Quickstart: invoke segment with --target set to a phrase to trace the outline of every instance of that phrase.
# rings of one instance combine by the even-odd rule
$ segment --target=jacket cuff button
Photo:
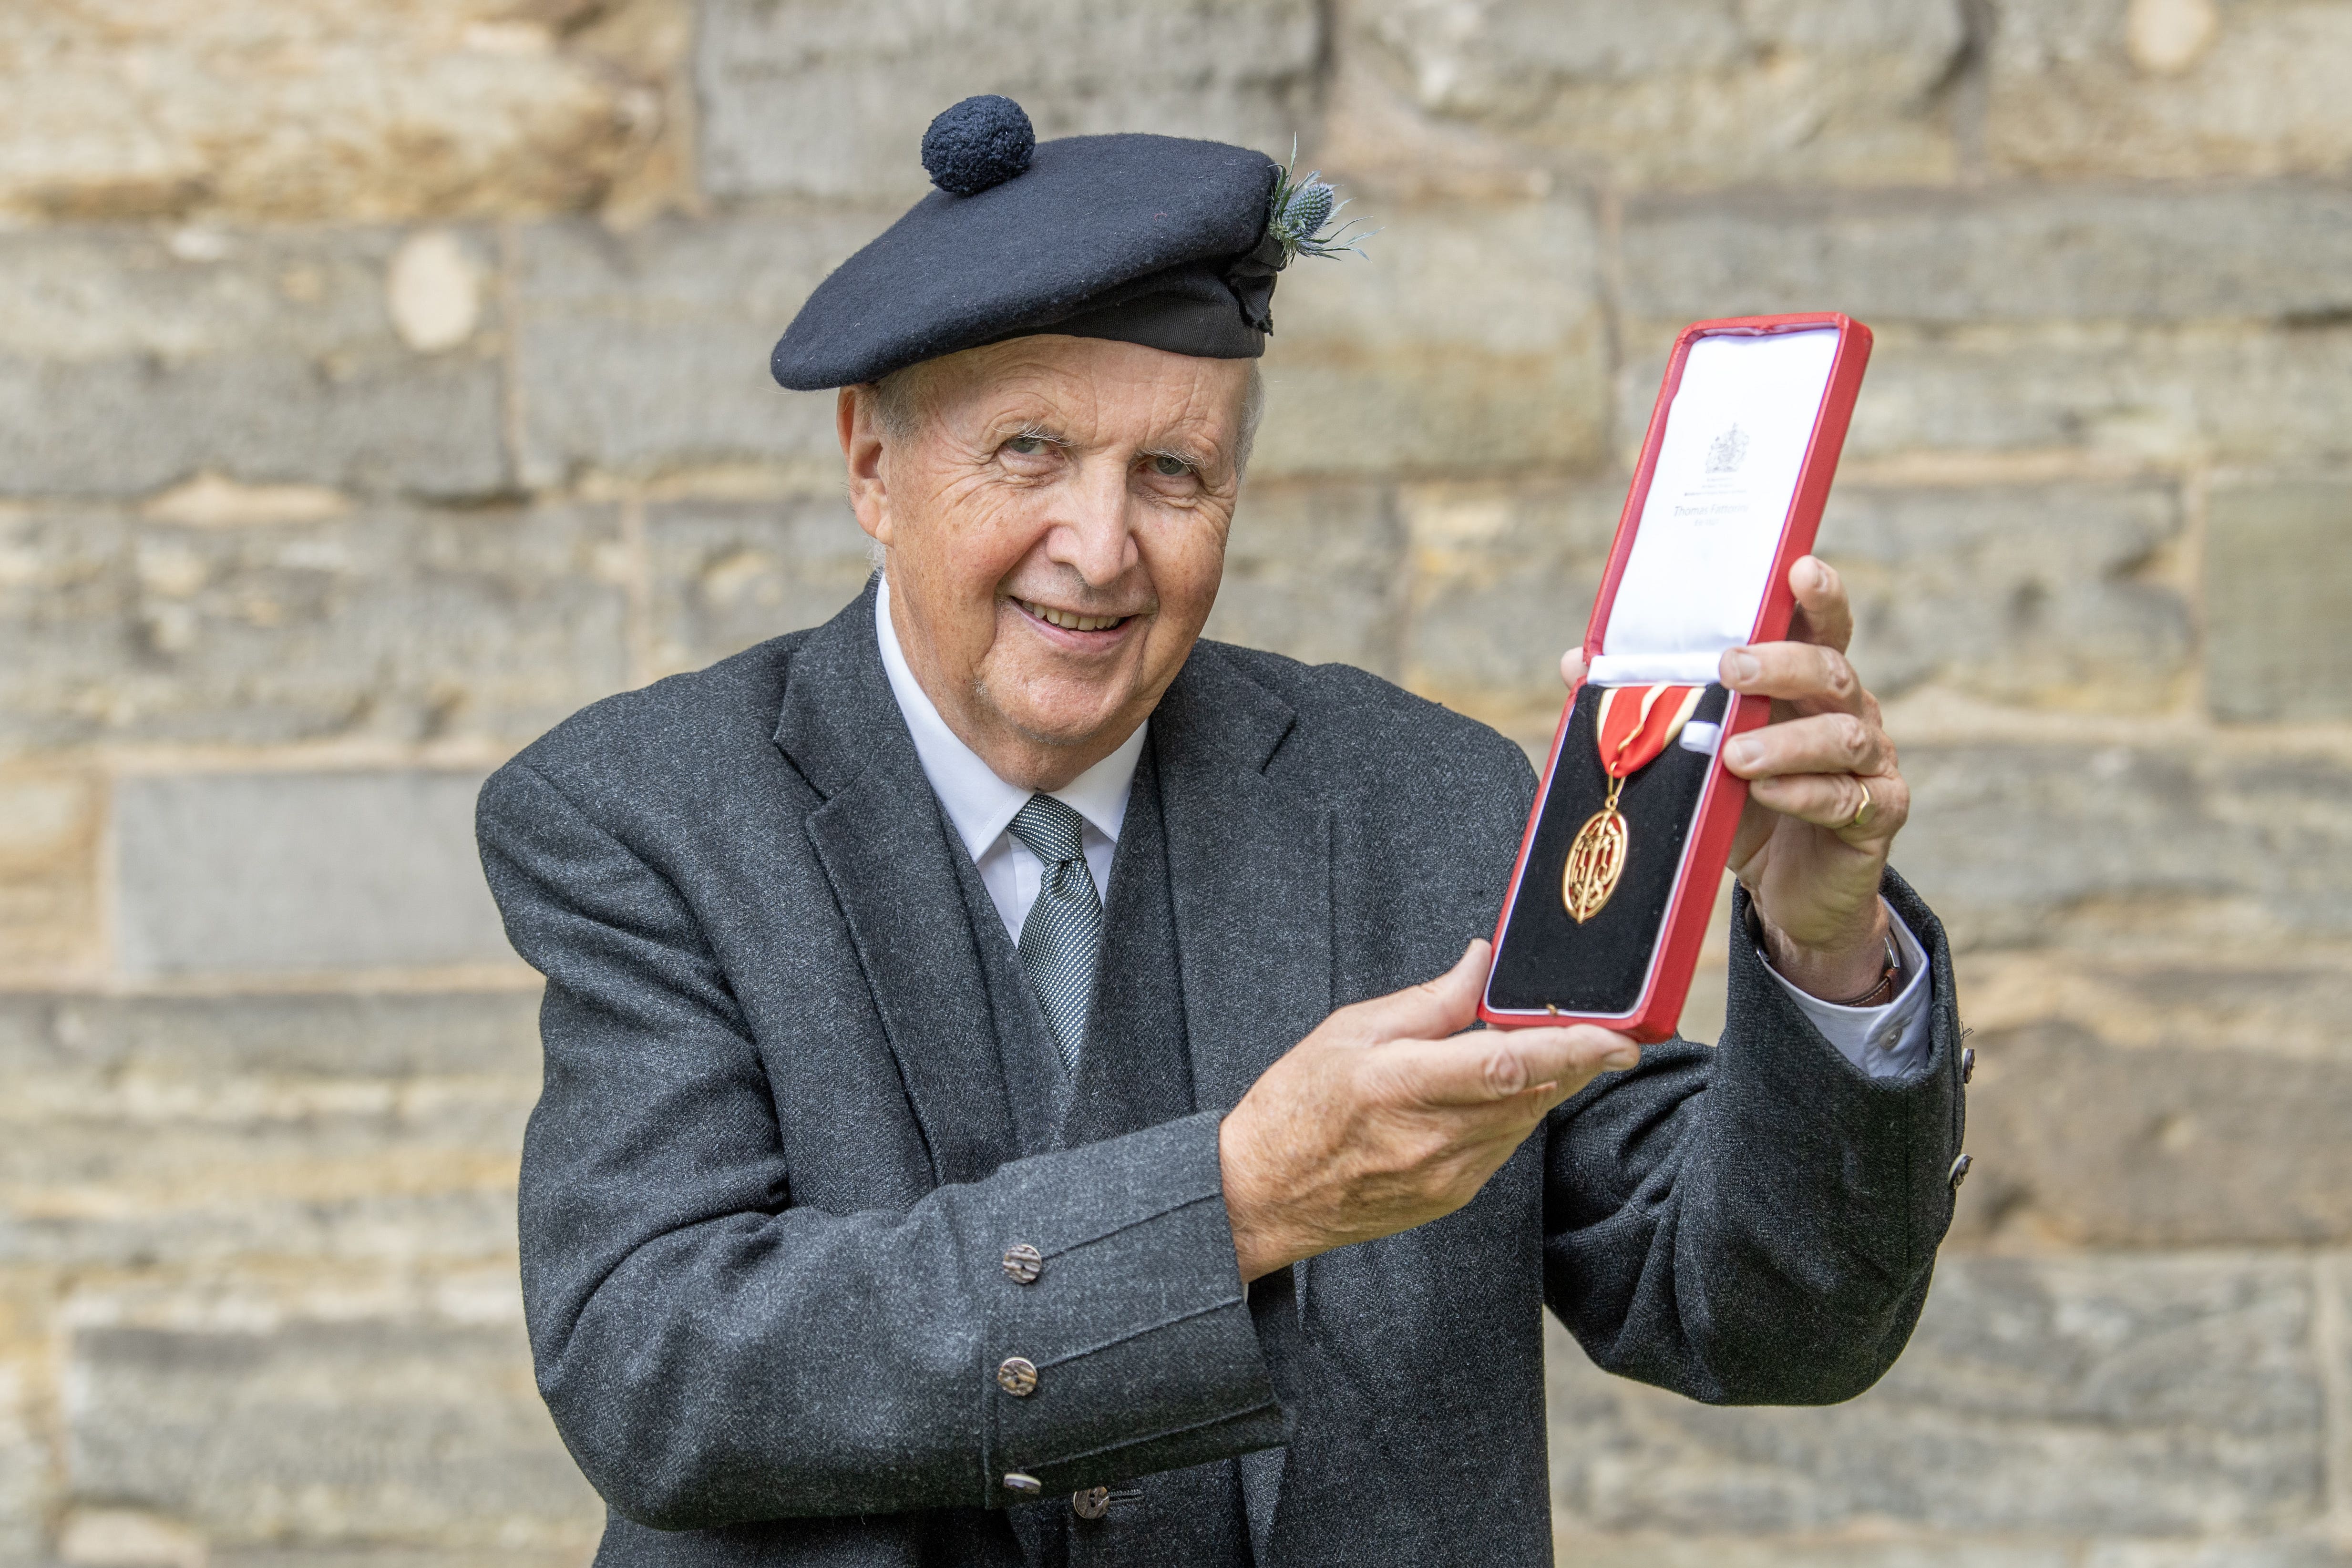
[[[1013,1356],[1004,1360],[995,1371],[995,1381],[1008,1394],[1016,1397],[1026,1397],[1034,1391],[1038,1382],[1038,1370],[1033,1362],[1022,1356]]]
[[[1042,1491],[1041,1482],[1033,1476],[1015,1471],[1005,1473],[1001,1482],[1004,1490],[1026,1497],[1034,1497]]]
[[[1111,1496],[1108,1488],[1098,1487],[1074,1492],[1071,1497],[1072,1509],[1076,1517],[1083,1520],[1094,1521],[1105,1518],[1109,1509]]]
[[[1973,1155],[1963,1152],[1953,1162],[1949,1169],[1948,1179],[1949,1186],[1956,1191],[1965,1180],[1973,1164]]]
[[[1007,1248],[1003,1256],[1002,1266],[1003,1272],[1015,1282],[1024,1285],[1034,1283],[1042,1272],[1042,1256],[1038,1249],[1027,1243],[1019,1243]]]
[[[1976,1062],[1976,1050],[1972,1047],[1963,1049],[1960,1059],[1960,1075],[1962,1083],[1966,1085],[1971,1082]]]

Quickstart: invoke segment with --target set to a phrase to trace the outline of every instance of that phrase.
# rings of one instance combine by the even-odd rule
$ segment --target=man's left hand
[[[1876,702],[1843,654],[1853,627],[1843,582],[1828,565],[1810,555],[1792,564],[1790,580],[1797,605],[1789,640],[1728,650],[1720,660],[1720,680],[1733,692],[1772,698],[1769,724],[1725,742],[1722,757],[1729,771],[1750,781],[1748,799],[1728,862],[1755,902],[1768,954],[1783,977],[1811,994],[1831,1000],[1864,994],[1885,969],[1888,916],[1878,893],[1892,841],[1908,815],[1909,794]],[[1562,660],[1562,675],[1572,685],[1582,674],[1581,651],[1572,650]]]

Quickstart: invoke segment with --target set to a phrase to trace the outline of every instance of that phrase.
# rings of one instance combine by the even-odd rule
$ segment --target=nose
[[[1084,465],[1075,482],[1062,488],[1060,512],[1047,540],[1047,559],[1074,570],[1089,588],[1108,588],[1132,568],[1139,556],[1130,529],[1129,485],[1124,464],[1103,457],[1093,457]]]

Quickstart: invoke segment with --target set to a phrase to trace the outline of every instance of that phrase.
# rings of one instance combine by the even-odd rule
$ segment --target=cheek
[[[925,499],[916,534],[921,570],[955,599],[973,601],[993,600],[998,584],[1012,571],[1045,530],[1044,523],[1029,515],[1036,508],[1022,504],[1031,497],[969,479],[946,485]]]
[[[1196,628],[1207,616],[1220,584],[1227,534],[1224,518],[1197,516],[1147,531],[1141,543],[1164,619]]]

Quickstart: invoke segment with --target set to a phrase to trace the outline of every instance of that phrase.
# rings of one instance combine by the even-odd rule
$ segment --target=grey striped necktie
[[[1018,947],[1024,973],[1044,1009],[1066,1070],[1075,1074],[1083,1045],[1103,930],[1103,909],[1083,851],[1083,821],[1072,808],[1048,795],[1034,794],[1010,822],[1010,831],[1045,863],[1041,889],[1022,926]]]

